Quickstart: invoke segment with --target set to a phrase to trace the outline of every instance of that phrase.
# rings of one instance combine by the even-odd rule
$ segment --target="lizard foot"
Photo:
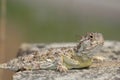
[[[68,70],[66,66],[62,65],[58,65],[57,68],[58,71],[63,72],[67,72]]]
[[[101,56],[95,56],[92,58],[93,62],[101,62],[105,61],[106,58]]]

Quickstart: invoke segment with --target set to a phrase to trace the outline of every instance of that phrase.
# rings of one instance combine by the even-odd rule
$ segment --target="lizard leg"
[[[71,58],[68,56],[63,56],[64,63],[68,69],[77,68],[79,67],[79,61],[76,60]]]
[[[64,56],[64,61],[69,69],[76,68],[80,68],[89,67],[92,63],[91,59],[87,57],[83,56],[81,57],[74,56],[73,58],[72,58],[68,56]],[[83,58],[84,57],[84,60]]]
[[[92,59],[93,62],[102,62],[106,60],[106,58],[102,56],[93,56]]]
[[[68,70],[68,68],[64,65],[63,58],[63,57],[61,57],[56,60],[57,64],[56,62],[57,68],[56,69],[61,72],[67,72]]]
[[[63,72],[67,72],[68,70],[69,69],[65,66],[61,64],[58,64],[57,69],[58,71]]]

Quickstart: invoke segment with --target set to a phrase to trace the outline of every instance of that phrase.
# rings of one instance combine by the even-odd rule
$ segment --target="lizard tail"
[[[1,64],[0,63],[0,68],[3,69],[8,69],[10,67],[5,63]]]
[[[15,71],[19,70],[13,66],[6,63],[2,63],[4,64],[0,64],[0,69],[5,69]]]

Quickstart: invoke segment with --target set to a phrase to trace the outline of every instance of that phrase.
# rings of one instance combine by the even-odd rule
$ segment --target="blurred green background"
[[[75,42],[79,40],[80,36],[86,33],[87,32],[100,32],[104,34],[105,40],[120,40],[119,33],[120,35],[120,1],[118,0],[111,1],[109,0],[99,0],[101,1],[95,0],[7,0],[7,18],[6,37],[6,49],[5,60],[3,61],[7,61],[12,58],[16,56],[17,51],[21,44],[25,42],[30,43],[43,43],[62,42]],[[12,77],[8,77],[7,78],[3,76],[0,80],[8,80]],[[7,73],[9,75],[8,76],[12,73]],[[0,7],[1,5],[1,0],[0,2]],[[1,16],[1,11],[0,14]]]
[[[85,1],[79,0],[81,1],[75,0],[76,1],[70,0],[45,0],[8,0],[7,5],[7,25],[8,29],[12,29],[10,28],[17,29],[17,31],[16,32],[21,35],[20,38],[24,40],[22,41],[31,42],[46,42],[50,43],[50,42],[75,41],[77,40],[79,36],[87,32],[92,32],[90,31],[97,32],[102,32],[105,37],[105,39],[114,40],[120,40],[119,34],[120,30],[120,6],[115,6],[118,5],[109,1],[109,6],[106,0],[106,2],[98,3],[100,2],[98,1],[94,1],[94,3],[93,3],[89,1]]]

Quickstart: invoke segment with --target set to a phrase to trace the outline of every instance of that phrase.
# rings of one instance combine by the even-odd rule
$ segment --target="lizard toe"
[[[58,71],[63,72],[67,72],[68,70],[66,66],[61,65],[60,64],[57,68]]]

